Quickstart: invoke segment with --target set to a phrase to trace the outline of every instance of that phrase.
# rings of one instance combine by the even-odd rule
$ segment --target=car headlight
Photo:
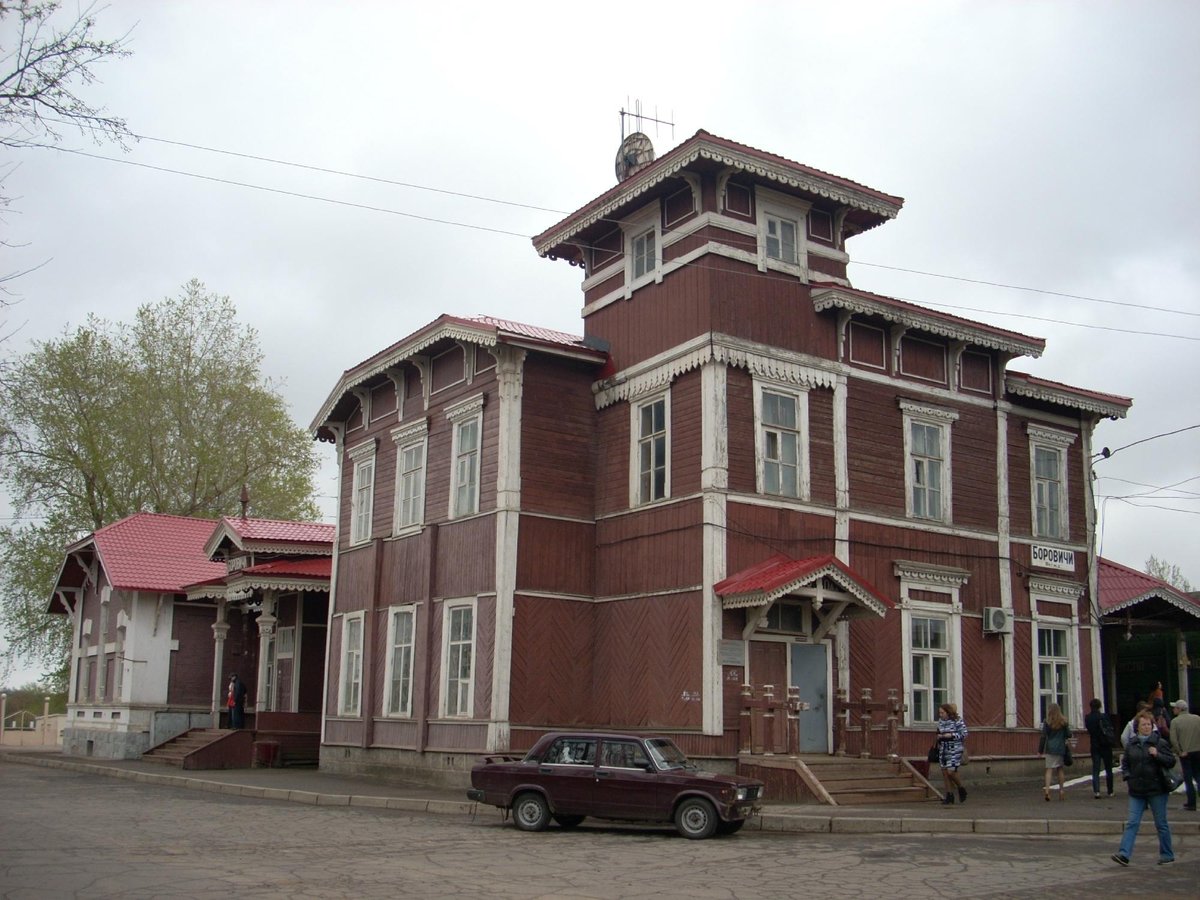
[[[750,789],[743,787],[736,790],[736,801],[743,802],[750,799]]]

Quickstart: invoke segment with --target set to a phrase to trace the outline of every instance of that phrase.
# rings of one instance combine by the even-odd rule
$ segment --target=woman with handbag
[[[945,791],[942,802],[947,805],[954,804],[954,792],[957,788],[959,802],[966,802],[967,792],[958,776],[958,770],[962,763],[965,752],[965,741],[968,731],[964,721],[958,713],[956,705],[952,703],[945,703],[938,707],[937,736],[938,762],[941,769]]]
[[[1051,783],[1056,772],[1060,801],[1065,801],[1065,767],[1072,764],[1070,744],[1072,734],[1068,724],[1058,704],[1049,704],[1042,726],[1038,752],[1045,756],[1044,799],[1049,803]]]
[[[1167,741],[1161,738],[1156,729],[1153,716],[1149,711],[1138,714],[1136,733],[1125,746],[1120,770],[1129,790],[1129,812],[1118,851],[1111,858],[1123,867],[1128,865],[1140,825],[1147,806],[1151,810],[1159,838],[1159,865],[1174,862],[1171,832],[1167,818],[1168,800],[1170,789],[1167,772],[1174,766],[1176,758]]]

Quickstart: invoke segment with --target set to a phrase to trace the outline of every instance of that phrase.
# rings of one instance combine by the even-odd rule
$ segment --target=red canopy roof
[[[1102,613],[1111,613],[1129,608],[1145,600],[1158,598],[1200,618],[1200,604],[1179,589],[1153,576],[1127,567],[1101,557],[1098,562],[1098,587],[1099,603]]]
[[[286,542],[287,543],[321,543],[332,544],[335,536],[335,526],[321,523],[312,523],[256,518],[245,518],[226,516],[221,519],[221,523],[245,540]]]
[[[882,616],[896,604],[833,555],[826,555],[794,560],[782,554],[778,554],[731,575],[714,586],[714,591],[723,598],[729,598],[732,602],[725,603],[726,607],[737,607],[759,605],[773,601],[799,588],[808,586],[827,576],[877,614]]]

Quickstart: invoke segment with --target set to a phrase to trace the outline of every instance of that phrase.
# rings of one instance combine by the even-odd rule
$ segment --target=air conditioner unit
[[[996,607],[985,607],[983,611],[983,633],[1012,633],[1012,619],[1011,614],[1007,609]]]

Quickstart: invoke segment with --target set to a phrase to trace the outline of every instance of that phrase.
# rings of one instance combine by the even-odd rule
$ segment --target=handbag
[[[1067,746],[1063,754],[1063,764],[1065,767],[1069,767],[1073,765],[1073,757],[1070,746]]]
[[[1184,783],[1180,773],[1178,774],[1176,768],[1169,769],[1163,769],[1160,767],[1159,772],[1163,782],[1166,793],[1171,794]]]
[[[969,755],[967,749],[964,744],[961,754],[960,766],[966,766],[969,762]]]
[[[927,761],[931,763],[939,762],[940,756],[939,744],[935,741],[932,745],[927,753]]]

